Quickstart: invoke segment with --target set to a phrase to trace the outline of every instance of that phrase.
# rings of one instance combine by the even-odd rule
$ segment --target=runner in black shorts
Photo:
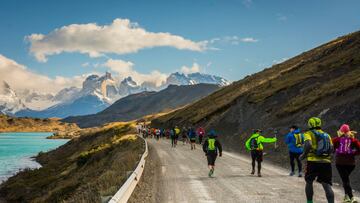
[[[208,175],[210,176],[208,177],[212,177],[215,167],[215,163],[218,153],[219,153],[220,158],[222,155],[222,147],[220,143],[216,138],[217,136],[214,130],[211,130],[209,134],[208,133],[208,137],[205,141],[203,145],[203,150],[205,153],[205,154],[207,157],[208,166],[210,170]]]

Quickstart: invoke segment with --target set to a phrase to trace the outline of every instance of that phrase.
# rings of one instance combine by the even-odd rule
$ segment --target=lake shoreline
[[[20,172],[29,169],[36,169],[42,167],[42,164],[38,160],[39,153],[51,151],[67,143],[69,139],[50,140],[46,138],[54,132],[0,132],[0,182],[1,184],[5,182],[10,178],[14,176]]]

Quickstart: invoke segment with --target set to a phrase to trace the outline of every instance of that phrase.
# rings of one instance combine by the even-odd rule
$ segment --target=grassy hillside
[[[289,126],[295,124],[306,130],[306,120],[312,116],[318,116],[322,118],[324,123],[324,129],[334,136],[337,128],[343,123],[348,123],[356,130],[360,132],[360,32],[355,32],[334,40],[260,72],[244,78],[188,106],[153,120],[151,125],[168,127],[176,125],[201,125],[209,129],[214,127],[220,134],[220,139],[224,142],[226,150],[245,152],[244,143],[254,128],[263,128],[265,136],[274,136],[275,129],[279,131],[279,148],[275,150],[272,144],[266,148],[268,153],[267,158],[284,167],[288,166],[287,150],[283,140]],[[356,189],[360,190],[360,180],[355,180]],[[360,175],[360,171],[358,169],[354,176]]]
[[[56,132],[67,133],[76,131],[80,130],[76,124],[62,122],[57,119],[51,118],[47,119],[31,118],[17,118],[4,115],[0,114],[0,132]]]
[[[128,123],[115,124],[90,132],[72,140],[66,144],[57,149],[47,153],[41,153],[36,158],[38,162],[42,164],[42,168],[34,170],[26,170],[11,178],[0,186],[0,196],[5,200],[9,202],[101,202],[101,199],[114,195],[121,185],[126,181],[128,172],[134,170],[138,161],[144,150],[144,144],[142,140],[137,138],[134,133],[134,128]]]
[[[280,92],[286,92],[287,88],[300,87],[296,98],[288,97],[285,108],[280,114],[295,112],[305,107],[314,103],[323,97],[336,92],[358,87],[359,81],[359,71],[360,57],[359,48],[360,33],[356,32],[332,41],[319,47],[304,53],[280,64],[275,65],[272,67],[236,82],[231,85],[216,92],[188,107],[163,117],[158,120],[160,122],[169,121],[173,119],[177,119],[181,122],[186,122],[197,123],[218,113],[224,111],[237,102],[235,101],[241,97],[247,97],[248,103],[259,103],[263,102],[268,98]],[[308,88],[301,87],[301,84],[305,84]]]
[[[80,127],[90,127],[99,126],[109,122],[128,121],[140,118],[147,115],[154,114],[171,110],[186,105],[206,96],[219,89],[219,85],[209,84],[200,84],[194,85],[181,86],[171,85],[167,88],[158,92],[143,92],[125,97],[119,100],[103,111],[93,115],[69,117],[63,120],[67,122],[77,123]]]

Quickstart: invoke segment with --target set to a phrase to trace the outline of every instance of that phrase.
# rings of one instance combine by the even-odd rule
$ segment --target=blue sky
[[[103,1],[74,1],[66,0],[62,1],[18,0],[1,0],[0,5],[0,54],[25,66],[29,71],[52,78],[59,76],[67,78],[92,72],[105,72],[110,67],[98,65],[106,63],[109,59],[131,62],[133,68],[137,73],[148,74],[153,70],[157,70],[162,73],[169,73],[179,70],[183,66],[191,67],[195,63],[199,65],[201,71],[222,76],[233,81],[238,80],[249,74],[257,72],[271,65],[276,62],[296,55],[342,35],[359,30],[360,26],[360,17],[359,13],[360,1],[356,0],[334,0],[300,1],[276,0],[272,1],[248,0],[166,1],[143,1],[137,0],[127,1],[111,0]],[[180,49],[173,46],[157,46],[141,48],[136,51],[122,54],[107,52],[102,56],[94,58],[85,53],[62,51],[58,54],[51,54],[46,56],[47,62],[39,62],[30,51],[31,43],[24,38],[34,33],[47,35],[56,29],[73,24],[81,24],[96,23],[98,27],[110,25],[116,19],[128,19],[132,23],[137,23],[141,29],[154,33],[165,32],[175,36],[179,36],[194,43],[208,42],[207,47],[200,51],[195,51],[188,48]],[[228,39],[234,36],[238,37],[236,42]],[[221,39],[213,43],[209,43],[210,39]],[[254,41],[244,42],[249,38]]]

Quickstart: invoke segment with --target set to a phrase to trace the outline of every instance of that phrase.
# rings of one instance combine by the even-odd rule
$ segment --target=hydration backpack
[[[352,143],[352,139],[348,137],[341,137],[340,139],[339,146],[336,150],[336,154],[339,155],[349,155],[354,154],[355,151],[351,148]]]
[[[253,150],[257,150],[259,147],[257,140],[258,140],[258,137],[253,137],[255,138],[251,138],[250,143],[250,149]]]
[[[313,132],[316,138],[317,143],[317,147],[315,153],[318,156],[329,156],[331,153],[332,147],[331,140],[330,136],[326,133],[322,133],[315,130],[311,131]]]
[[[212,138],[210,139],[208,139],[208,150],[214,151],[216,148],[215,144],[216,140]]]
[[[303,144],[302,134],[300,133],[296,133],[294,134],[295,140],[295,146],[299,148],[301,148]]]

